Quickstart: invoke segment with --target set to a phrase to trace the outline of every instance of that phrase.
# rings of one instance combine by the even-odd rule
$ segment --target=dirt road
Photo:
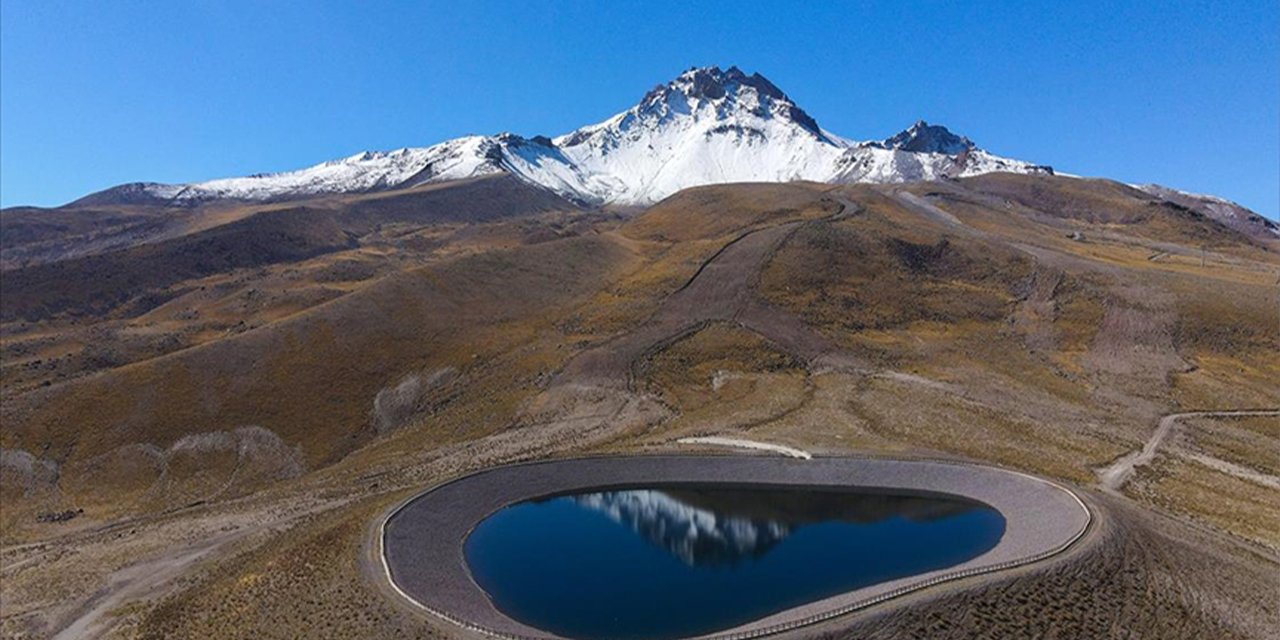
[[[816,368],[857,368],[859,363],[794,315],[766,304],[754,295],[755,282],[773,252],[804,224],[801,220],[744,233],[726,244],[702,264],[686,284],[667,297],[645,324],[634,331],[580,354],[558,375],[561,382],[616,388],[631,386],[632,365],[645,354],[661,348],[712,322],[733,322],[753,331]],[[854,204],[841,202],[845,208],[828,219],[840,219]]]
[[[155,597],[166,592],[174,580],[188,571],[205,556],[231,542],[244,536],[248,531],[242,530],[213,537],[188,547],[183,547],[146,561],[126,567],[112,574],[107,585],[96,598],[88,602],[66,626],[53,636],[53,640],[74,640],[104,636],[114,625],[115,621],[109,613],[124,603],[142,598]]]
[[[1155,431],[1141,449],[1129,453],[1117,459],[1114,463],[1098,472],[1102,485],[1105,489],[1114,491],[1120,489],[1131,475],[1135,467],[1145,465],[1151,462],[1160,446],[1179,420],[1186,418],[1203,417],[1241,417],[1264,416],[1280,416],[1280,410],[1234,410],[1230,411],[1207,411],[1170,414],[1161,418]]]

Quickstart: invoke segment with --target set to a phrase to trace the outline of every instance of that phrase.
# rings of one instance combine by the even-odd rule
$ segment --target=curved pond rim
[[[888,457],[862,455],[820,456],[805,460],[774,456],[729,453],[701,454],[640,453],[557,458],[523,461],[480,469],[437,483],[385,510],[376,528],[376,553],[383,578],[397,595],[416,608],[459,627],[491,637],[527,640],[560,638],[556,634],[514,620],[500,611],[472,576],[464,553],[467,538],[478,524],[504,508],[522,503],[596,491],[711,485],[756,489],[807,489],[911,495],[970,501],[998,512],[1006,521],[1005,534],[993,549],[959,565],[884,582],[798,606],[737,626],[693,637],[732,640],[760,637],[822,622],[948,581],[1001,571],[1039,562],[1064,552],[1080,541],[1095,521],[1091,508],[1070,488],[1034,475],[969,461],[916,457]]]
[[[688,483],[656,482],[618,487],[592,487],[560,497],[528,499],[508,506],[481,521],[464,540],[464,555],[471,576],[501,612],[525,624],[563,637],[643,640],[693,637],[735,627],[813,602],[872,585],[952,567],[986,552],[1001,541],[1005,520],[998,510],[980,501],[944,493],[830,485],[792,485],[740,482]]]

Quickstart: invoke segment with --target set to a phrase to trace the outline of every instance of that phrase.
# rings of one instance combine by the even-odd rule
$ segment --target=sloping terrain
[[[1141,190],[1168,201],[1200,212],[1221,222],[1231,228],[1251,236],[1273,240],[1280,239],[1280,227],[1277,223],[1257,214],[1234,202],[1214,196],[1190,193],[1154,184],[1136,186]]]
[[[478,223],[551,211],[572,211],[576,207],[551,193],[524,184],[504,175],[460,183],[311,206],[269,207],[218,226],[196,230],[171,239],[140,243],[126,248],[11,270],[5,275],[6,295],[0,306],[0,321],[34,321],[61,315],[99,315],[111,313],[132,301],[121,313],[138,315],[190,290],[172,285],[238,270],[299,261],[360,246],[360,238],[403,224],[414,228],[443,223]]]
[[[184,212],[155,207],[126,206],[117,209],[71,206],[54,209],[31,207],[13,207],[0,210],[0,227],[3,231],[4,241],[0,251],[0,268],[5,270],[61,260],[130,246],[143,242],[181,234],[187,229],[189,216]]]
[[[239,269],[295,261],[356,246],[354,240],[343,231],[331,213],[305,208],[295,208],[261,213],[205,231],[116,251],[13,270],[5,275],[6,297],[0,308],[0,321],[36,321],[62,314],[77,315],[99,315],[108,313],[131,299],[153,293],[176,283]],[[140,311],[146,311],[158,301],[142,301]]]
[[[1188,421],[1119,487],[1104,483],[1105,468],[1143,448],[1164,415],[1195,410],[1280,409],[1280,326],[1276,314],[1280,253],[1202,212],[1118,183],[1051,176],[992,174],[954,180],[883,185],[731,184],[686,189],[642,211],[587,209],[507,176],[251,208],[222,223],[160,241],[4,272],[2,458],[1,632],[12,637],[46,637],[64,629],[127,637],[290,636],[300,634],[365,638],[466,636],[459,628],[398,606],[366,559],[370,522],[421,487],[496,463],[554,456],[687,450],[682,437],[744,437],[812,452],[973,460],[1050,477],[1084,492],[1100,522],[1080,548],[1058,561],[924,593],[798,633],[820,635],[1037,636],[1264,637],[1280,623],[1274,604],[1280,548],[1263,524],[1274,521],[1276,423],[1270,416]],[[308,241],[260,255],[262,230],[278,228]],[[133,279],[113,290],[104,265]]]

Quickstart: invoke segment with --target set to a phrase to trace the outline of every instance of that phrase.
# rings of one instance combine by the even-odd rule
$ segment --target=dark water
[[[697,485],[584,493],[510,505],[480,523],[465,543],[465,552],[473,577],[503,613],[526,624],[571,638],[670,638],[701,634],[732,627],[783,610],[868,585],[958,564],[994,547],[1005,531],[1004,517],[987,506],[951,497],[923,497],[843,490],[767,488]]]

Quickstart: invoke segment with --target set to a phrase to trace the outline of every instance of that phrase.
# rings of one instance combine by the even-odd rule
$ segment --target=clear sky
[[[0,200],[4,204],[57,205],[98,189],[129,181],[185,182],[302,167],[364,150],[419,146],[470,133],[558,134],[607,117],[634,104],[650,88],[695,65],[734,65],[766,75],[830,131],[857,139],[885,138],[920,118],[946,125],[994,153],[1053,165],[1063,171],[1223,195],[1273,218],[1280,212],[1280,2],[897,2],[833,3],[721,2],[325,2],[63,2],[55,0],[4,0],[0,5]]]

